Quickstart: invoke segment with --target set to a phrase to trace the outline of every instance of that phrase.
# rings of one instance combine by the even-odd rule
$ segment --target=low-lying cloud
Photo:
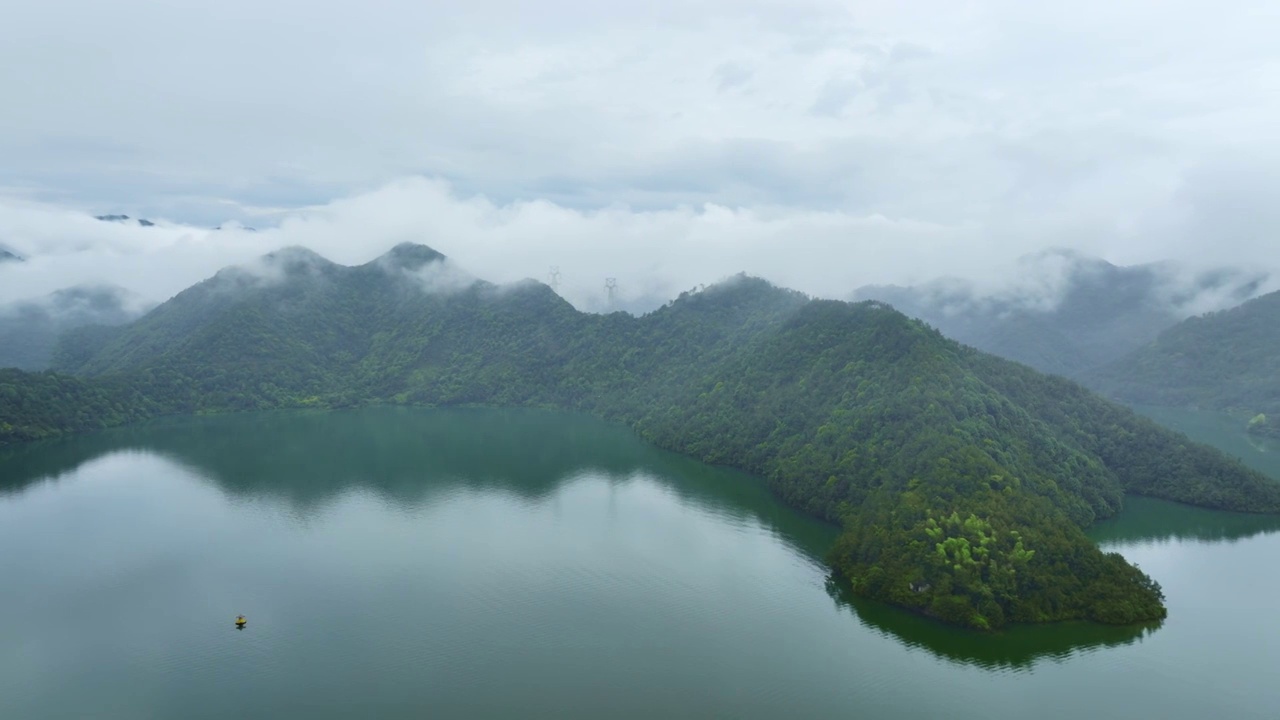
[[[1018,261],[1047,248],[1066,248],[1124,265],[1173,259],[1189,275],[1217,266],[1274,269],[1280,183],[1280,103],[1274,90],[1280,53],[1265,2],[1224,0],[1207,12],[1203,3],[1084,0],[1069,4],[1001,0],[852,3],[842,0],[655,0],[639,3],[373,0],[369,3],[227,0],[214,4],[69,0],[16,6],[0,25],[0,159],[0,242],[32,257],[21,270],[0,266],[0,299],[35,296],[75,282],[108,280],[161,300],[218,269],[290,245],[304,245],[342,263],[363,263],[400,241],[426,242],[484,280],[547,279],[550,266],[561,267],[561,291],[580,307],[600,306],[606,277],[617,277],[619,300],[644,305],[742,270],[815,294],[840,297],[864,283],[912,284],[945,275],[961,277],[983,295],[1006,293],[1033,305],[1053,302],[1062,284],[1052,263]],[[157,220],[154,229],[93,221],[105,213]]]
[[[424,243],[449,257],[449,264],[425,268],[424,286],[446,291],[467,285],[474,277],[502,284],[528,278],[549,282],[550,267],[559,267],[558,291],[584,310],[604,308],[606,278],[616,278],[618,300],[660,303],[684,290],[743,271],[817,296],[842,297],[867,284],[916,284],[944,276],[960,278],[978,295],[996,295],[1033,305],[1052,304],[1064,286],[1072,255],[1035,251],[1035,238],[1010,243],[1006,227],[939,224],[851,212],[780,207],[738,208],[709,204],[648,211],[615,206],[589,210],[569,208],[544,200],[498,204],[480,196],[463,196],[445,182],[414,176],[369,192],[285,214],[277,226],[253,231],[232,226],[217,230],[172,223],[158,217],[154,227],[100,221],[82,212],[31,202],[0,202],[0,235],[28,261],[0,266],[0,303],[38,296],[75,284],[108,282],[126,287],[149,300],[161,301],[231,264],[279,269],[258,260],[265,254],[292,246],[306,247],[339,264],[356,265],[371,261],[400,243]],[[1274,269],[1278,259],[1260,243],[1222,244],[1218,253],[1202,253],[1196,244],[1147,243],[1142,253],[1129,244],[1107,249],[1083,240],[1077,252],[1122,262],[1170,261],[1187,281],[1203,270],[1236,266],[1254,271]],[[1190,231],[1197,223],[1164,231]]]
[[[400,275],[410,280],[412,287],[419,291],[434,295],[453,295],[471,288],[482,280],[448,258],[427,262],[418,268],[387,268],[388,272]]]

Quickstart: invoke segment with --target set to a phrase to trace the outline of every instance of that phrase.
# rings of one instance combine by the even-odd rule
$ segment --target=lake
[[[8,621],[0,626],[0,718],[830,718],[1275,718],[1280,697],[1280,621],[1273,610],[1280,583],[1271,568],[1280,556],[1280,519],[1219,513],[1134,497],[1123,514],[1092,529],[1095,538],[1141,565],[1164,586],[1171,615],[1157,628],[1113,628],[1081,623],[1016,628],[994,636],[954,629],[889,607],[848,597],[830,581],[821,559],[837,530],[777,504],[757,479],[654,449],[624,429],[580,416],[536,411],[375,408],[331,413],[270,413],[171,420],[20,448],[0,457],[0,597]],[[1252,463],[1280,477],[1276,448],[1242,441]],[[1239,428],[1195,416],[1231,451]],[[237,613],[249,618],[243,631],[232,625]]]

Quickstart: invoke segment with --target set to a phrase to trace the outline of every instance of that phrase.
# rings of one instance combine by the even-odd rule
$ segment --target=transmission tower
[[[553,290],[557,289],[559,284],[560,270],[558,266],[552,266],[550,269],[550,286]]]
[[[605,283],[605,288],[610,304],[614,301],[617,288],[617,282],[616,278],[606,278]]]

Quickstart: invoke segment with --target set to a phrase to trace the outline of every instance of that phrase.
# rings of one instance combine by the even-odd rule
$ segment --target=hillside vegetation
[[[0,385],[27,408],[45,403],[39,423],[6,403],[0,417],[7,439],[26,439],[159,413],[197,413],[275,407],[338,407],[366,403],[530,405],[582,410],[627,423],[658,445],[761,474],[785,501],[846,527],[829,560],[858,592],[968,626],[993,629],[1010,622],[1085,618],[1116,624],[1164,617],[1159,584],[1114,554],[1104,554],[1081,528],[1120,509],[1126,491],[1241,511],[1280,512],[1280,485],[1061,379],[966,348],[883,304],[820,301],[743,276],[681,297],[645,317],[581,314],[543,285],[531,282],[503,287],[472,281],[427,247],[402,245],[380,260],[355,268],[340,267],[301,249],[275,253],[253,270],[228,270],[180,294],[140,320],[113,333],[67,338],[57,353],[63,369],[87,379],[10,374]]]
[[[887,302],[908,315],[925,321],[948,337],[990,353],[1030,365],[1038,370],[1079,380],[1088,377],[1089,373],[1143,346],[1190,314],[1182,308],[1204,294],[1231,303],[1243,302],[1257,292],[1266,275],[1224,269],[1205,273],[1191,279],[1175,279],[1172,266],[1157,264],[1123,266],[1065,251],[1052,251],[1024,258],[1026,276],[1042,281],[1002,294],[986,295],[961,280],[943,279],[913,287],[873,286],[861,288],[852,295],[855,300],[873,299]]]
[[[1256,298],[1231,309],[1188,319],[1164,331],[1151,343],[1090,375],[1086,381],[1093,387],[1124,401],[1152,405],[1192,406],[1208,409],[1240,412],[1259,419],[1248,426],[1252,433],[1280,436],[1280,291]]]

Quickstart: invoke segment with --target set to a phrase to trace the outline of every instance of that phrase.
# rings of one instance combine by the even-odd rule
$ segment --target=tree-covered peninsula
[[[0,440],[11,442],[129,422],[148,416],[289,407],[342,407],[367,403],[523,405],[579,410],[627,423],[654,443],[711,462],[736,466],[762,475],[784,500],[846,528],[830,555],[831,565],[861,594],[920,610],[951,623],[992,630],[1008,623],[1077,619],[1124,624],[1165,617],[1159,585],[1117,554],[1103,553],[1081,529],[1118,511],[1127,492],[1240,511],[1280,512],[1280,486],[1205,446],[1198,445],[1074,384],[965,347],[883,304],[816,300],[744,276],[686,294],[647,316],[581,314],[539,282],[500,286],[472,280],[427,247],[406,245],[365,266],[343,267],[298,248],[272,254],[256,267],[223,270],[125,327],[83,329],[64,337],[56,354],[61,373],[0,373]]]

